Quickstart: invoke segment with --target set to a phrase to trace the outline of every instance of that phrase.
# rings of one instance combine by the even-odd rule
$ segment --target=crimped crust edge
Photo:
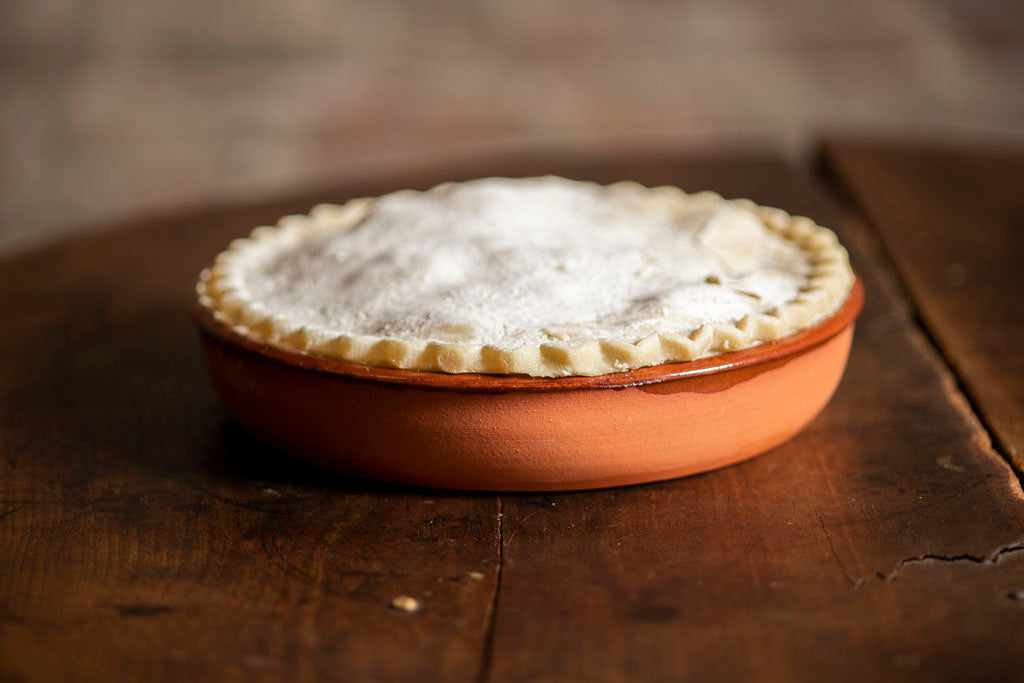
[[[808,327],[838,310],[850,293],[854,278],[846,252],[832,231],[803,216],[793,216],[780,209],[758,205],[746,199],[725,200],[715,193],[703,192],[690,195],[675,187],[645,188],[629,181],[605,186],[609,190],[646,191],[653,201],[725,201],[754,212],[768,229],[796,243],[807,255],[812,271],[797,297],[770,312],[746,315],[734,324],[705,325],[687,336],[663,331],[634,342],[601,338],[573,345],[553,342],[507,349],[486,345],[340,334],[322,328],[297,326],[285,318],[268,314],[259,304],[243,297],[234,265],[259,249],[271,249],[294,243],[319,232],[349,230],[367,218],[375,201],[371,198],[353,199],[342,205],[325,204],[314,207],[309,215],[284,216],[276,226],[257,227],[248,238],[235,239],[199,277],[196,287],[199,303],[211,312],[215,319],[242,335],[292,351],[373,366],[446,373],[523,374],[537,377],[592,376],[608,374],[735,351],[779,339]]]

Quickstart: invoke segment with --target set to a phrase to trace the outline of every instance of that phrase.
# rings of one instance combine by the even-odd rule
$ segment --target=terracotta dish
[[[246,428],[281,449],[322,466],[363,477],[429,487],[505,491],[543,491],[597,488],[663,480],[706,471],[756,456],[792,438],[821,411],[835,391],[845,367],[864,291],[858,279],[842,308],[814,326],[781,339],[731,353],[606,375],[551,378],[504,375],[454,374],[377,367],[317,357],[272,346],[237,333],[199,306],[196,314],[209,373],[229,412]]]

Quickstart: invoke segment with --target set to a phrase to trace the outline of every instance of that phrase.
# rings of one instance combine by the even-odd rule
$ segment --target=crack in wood
[[[497,561],[495,582],[485,615],[486,625],[483,647],[479,669],[475,681],[479,683],[483,683],[489,679],[493,658],[495,630],[498,604],[502,581],[504,557],[503,514],[503,498],[499,495],[497,499],[498,506],[497,517]]]
[[[964,553],[953,555],[944,555],[928,553],[901,559],[890,572],[875,571],[873,575],[862,578],[854,578],[840,557],[835,547],[834,542],[820,512],[817,515],[820,527],[827,541],[830,552],[836,564],[842,572],[844,577],[855,591],[864,585],[877,580],[888,582],[895,580],[903,568],[909,564],[934,562],[947,563],[967,562],[981,565],[998,563],[1003,556],[1024,551],[1024,544],[1018,544],[1007,546],[987,556],[981,556]]]
[[[112,604],[108,605],[116,610],[119,615],[123,617],[147,617],[173,613],[174,609],[170,606],[165,604]]]
[[[851,575],[839,556],[834,545],[833,540],[825,524],[820,511],[817,515],[821,529],[827,540],[830,550],[832,556],[847,580],[855,590],[864,582],[864,579],[854,579]]]
[[[1003,556],[1024,551],[1024,545],[1014,545],[1005,547],[988,556],[978,556],[965,553],[949,556],[934,554],[924,554],[903,559],[899,561],[892,571],[887,574],[879,571],[875,571],[875,578],[885,581],[893,581],[907,564],[935,562],[949,563],[966,562],[982,565],[987,564],[996,564]]]

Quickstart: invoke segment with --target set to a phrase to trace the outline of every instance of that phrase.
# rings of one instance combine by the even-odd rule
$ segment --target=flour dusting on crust
[[[377,198],[317,207],[310,216],[286,217],[278,227],[258,228],[249,239],[236,240],[200,278],[200,298],[219,319],[247,335],[293,350],[373,365],[445,372],[521,373],[537,376],[597,375],[729,351],[785,336],[834,312],[848,295],[853,279],[846,255],[832,233],[808,220],[741,200],[727,201],[712,193],[688,195],[673,187],[646,188],[631,182],[606,186],[545,177],[522,179],[493,178],[439,186],[428,192],[401,191]]]

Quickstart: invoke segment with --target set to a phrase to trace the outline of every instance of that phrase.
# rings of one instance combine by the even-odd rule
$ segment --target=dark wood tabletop
[[[814,174],[769,156],[588,159],[538,155],[481,161],[386,178],[352,180],[305,196],[149,219],[4,258],[0,269],[0,681],[222,680],[483,681],[729,681],[1024,680],[1024,306],[1024,153],[847,140],[826,143]],[[838,230],[867,289],[846,378],[826,411],[792,442],[752,461],[699,476],[651,485],[578,493],[531,495],[470,494],[396,487],[315,470],[266,448],[227,419],[204,374],[190,312],[194,276],[230,239],[315,203],[480,175],[546,173],[608,181],[623,179],[718,191],[805,214]],[[420,600],[418,612],[392,608],[399,595]]]

